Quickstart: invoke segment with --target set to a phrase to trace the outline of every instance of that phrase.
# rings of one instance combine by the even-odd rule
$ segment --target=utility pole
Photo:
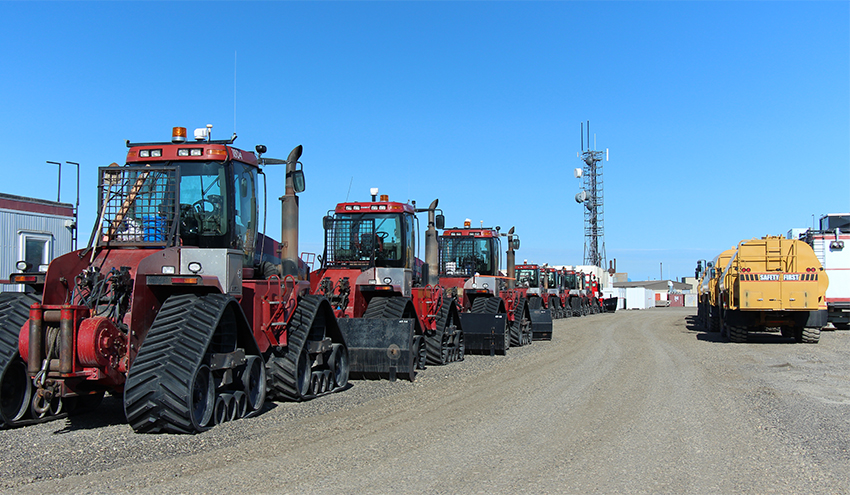
[[[64,163],[74,165],[76,166],[76,199],[74,211],[74,228],[72,234],[73,249],[76,250],[78,241],[79,219],[79,203],[80,193],[79,195],[80,187],[80,165],[76,162],[67,161]]]
[[[46,163],[51,164],[57,165],[59,168],[58,174],[57,193],[57,203],[60,202],[61,192],[61,162],[46,161]]]

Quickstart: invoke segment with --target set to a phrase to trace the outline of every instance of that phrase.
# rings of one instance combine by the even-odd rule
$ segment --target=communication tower
[[[606,260],[604,233],[604,205],[603,182],[603,152],[591,149],[590,138],[589,121],[587,121],[587,131],[586,135],[587,145],[585,150],[585,138],[584,123],[581,124],[581,155],[577,154],[584,163],[583,168],[576,168],[574,172],[575,177],[583,180],[583,188],[575,197],[576,202],[584,205],[584,232],[585,236],[584,249],[584,264],[605,268]],[[608,153],[607,148],[604,153],[606,162]],[[594,137],[594,149],[596,143]]]

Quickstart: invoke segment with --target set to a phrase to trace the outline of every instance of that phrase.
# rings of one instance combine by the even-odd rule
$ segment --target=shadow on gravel
[[[106,396],[100,405],[94,409],[80,413],[72,414],[63,419],[55,420],[56,421],[64,421],[65,425],[62,429],[55,431],[54,434],[63,434],[79,430],[89,430],[111,426],[127,424],[126,417],[123,406],[123,400],[121,396]],[[264,404],[258,415],[260,416],[278,407],[277,403],[267,399]],[[348,383],[343,389],[334,393],[342,393],[354,387],[353,383]]]
[[[126,424],[127,422],[123,407],[123,399],[119,396],[106,396],[99,406],[92,410],[81,413],[73,414],[63,420],[58,421],[65,421],[65,427],[54,432],[54,434],[62,434],[72,432],[70,431],[95,429],[110,426]]]
[[[720,332],[708,332],[697,324],[696,316],[688,316],[686,319],[686,326],[688,330],[695,333],[697,340],[709,342],[722,343],[729,343],[727,339],[722,338]],[[764,332],[753,332],[748,335],[748,344],[780,344],[795,343],[795,338],[783,337],[778,333]]]

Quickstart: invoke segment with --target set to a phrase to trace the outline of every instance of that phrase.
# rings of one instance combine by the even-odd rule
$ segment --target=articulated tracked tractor
[[[532,341],[530,313],[526,300],[521,293],[514,288],[514,251],[519,248],[519,238],[512,227],[507,234],[500,234],[500,228],[472,228],[470,220],[466,220],[463,228],[445,229],[440,237],[439,274],[439,283],[459,299],[467,353],[505,354],[509,347],[527,345]],[[508,276],[501,276],[499,267],[502,235],[508,237],[507,266]]]
[[[257,154],[233,147],[233,139],[222,141],[209,140],[210,126],[195,131],[196,142],[186,142],[186,128],[174,128],[172,142],[130,143],[126,164],[99,168],[98,217],[88,247],[57,258],[48,266],[41,295],[3,293],[0,303],[0,426],[11,427],[54,419],[97,406],[106,392],[122,397],[127,420],[136,432],[195,433],[223,422],[260,413],[266,398],[299,401],[346,388],[348,376],[347,350],[330,305],[324,297],[311,295],[297,256],[297,193],[303,190],[303,172],[298,168],[301,146],[295,148],[286,161],[261,158],[266,146],[257,146]],[[283,209],[286,250],[275,252],[276,243],[258,232],[258,178],[267,164],[282,164],[288,167]]]
[[[546,294],[544,298],[546,304],[546,308],[550,310],[551,315],[553,319],[558,319],[572,316],[572,311],[567,307],[568,297],[568,291],[566,288],[566,270],[545,266],[541,270],[541,276],[543,280]]]
[[[546,303],[543,298],[546,291],[541,275],[541,267],[536,264],[529,264],[526,260],[525,264],[515,266],[517,289],[527,301],[529,308],[529,313],[532,325],[533,340],[552,340],[552,316],[550,310],[546,308]]]
[[[435,258],[437,250],[436,229],[442,220],[442,215],[436,215],[436,199],[428,209],[416,210],[415,205],[389,201],[387,196],[377,197],[377,190],[373,188],[372,201],[341,203],[324,218],[325,244],[321,268],[311,275],[313,293],[327,297],[333,304],[340,328],[349,346],[351,375],[357,377],[394,379],[399,376],[413,381],[417,369],[423,369],[426,364],[439,365],[463,359],[465,342],[456,301],[437,285],[426,283],[428,268],[416,256],[417,212],[429,212],[429,225],[426,234],[426,259]]]
[[[761,239],[753,239],[740,242],[725,268],[719,281],[721,334],[733,342],[747,342],[751,333],[761,331],[779,331],[783,337],[792,337],[799,343],[818,343],[821,329],[827,322],[827,309],[825,295],[829,281],[826,273],[809,245],[799,240],[768,236]]]

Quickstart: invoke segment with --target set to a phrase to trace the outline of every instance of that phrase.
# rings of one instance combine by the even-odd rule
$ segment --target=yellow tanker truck
[[[733,247],[722,252],[711,261],[706,264],[706,270],[702,271],[702,276],[700,280],[698,288],[699,300],[697,320],[700,326],[708,332],[716,332],[720,331],[720,315],[718,283],[725,267],[737,249]]]
[[[783,337],[792,337],[799,343],[818,343],[820,331],[827,322],[827,309],[825,295],[829,279],[811,247],[802,241],[775,236],[768,236],[763,238],[741,241],[729,260],[720,277],[718,285],[721,335],[732,342],[747,342],[750,332],[779,330]]]

